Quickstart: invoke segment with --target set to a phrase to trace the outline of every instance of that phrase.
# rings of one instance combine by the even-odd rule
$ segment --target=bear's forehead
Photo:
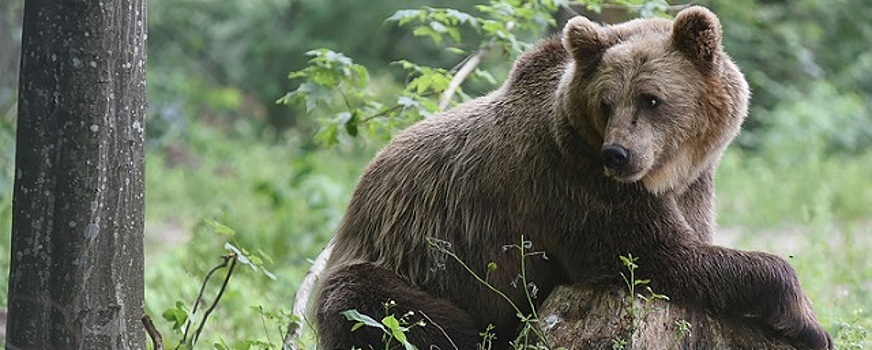
[[[692,62],[673,48],[670,36],[666,33],[650,33],[629,38],[612,46],[603,53],[600,65],[604,70],[611,71],[617,70],[637,73],[648,72],[654,73],[659,72],[677,72],[689,69],[693,70]]]
[[[644,37],[637,40],[628,40],[612,47],[605,51],[592,80],[593,86],[598,86],[599,93],[611,96],[611,99],[620,99],[631,96],[635,93],[643,92],[664,97],[676,95],[690,96],[695,95],[692,86],[694,82],[702,80],[698,71],[689,59],[671,47],[671,41],[669,35]]]
[[[627,61],[642,60],[648,60],[653,58],[664,57],[674,51],[671,44],[671,38],[669,33],[659,32],[640,32],[635,35],[624,38],[607,49],[604,53],[603,60],[607,62],[613,62],[618,63]]]

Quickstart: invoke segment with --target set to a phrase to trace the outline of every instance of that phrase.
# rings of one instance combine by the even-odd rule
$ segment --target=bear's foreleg
[[[801,289],[795,270],[783,258],[763,252],[747,252],[710,245],[678,248],[671,249],[669,253],[658,256],[649,256],[639,261],[642,271],[649,269],[652,287],[655,291],[666,294],[675,301],[693,303],[720,314],[756,318],[788,338],[790,342],[799,348],[808,349],[832,349],[832,340],[817,320],[810,302]]]
[[[410,326],[406,336],[410,343],[421,349],[429,349],[435,346],[439,349],[476,349],[480,341],[479,329],[469,314],[444,299],[437,298],[413,286],[399,277],[393,272],[369,263],[360,263],[347,266],[341,266],[327,272],[325,279],[321,284],[321,291],[315,305],[320,341],[320,349],[326,350],[359,348],[364,349],[385,349],[385,334],[381,329],[364,326],[352,332],[352,327],[357,321],[348,321],[342,312],[353,309],[378,321],[389,315],[393,315],[398,319],[403,318],[406,326]],[[390,307],[386,310],[385,303],[392,303]],[[421,325],[410,325],[423,321]],[[399,345],[395,339],[393,343]]]

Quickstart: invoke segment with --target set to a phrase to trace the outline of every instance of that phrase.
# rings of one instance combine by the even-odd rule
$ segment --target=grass
[[[719,200],[720,226],[738,236],[733,245],[740,249],[769,251],[788,259],[797,271],[804,289],[813,303],[820,320],[831,333],[839,349],[864,349],[872,347],[872,289],[872,257],[868,253],[872,247],[872,181],[867,174],[872,174],[872,151],[850,157],[832,154],[826,157],[822,148],[797,147],[794,153],[777,157],[771,152],[752,153],[734,150],[727,154],[718,173],[717,181]]]
[[[268,144],[252,140],[211,142],[219,137],[206,130],[175,152],[173,158],[164,153],[151,152],[147,159],[146,282],[146,309],[153,318],[159,319],[163,311],[181,301],[191,307],[207,271],[221,262],[220,256],[225,254],[224,242],[231,241],[236,245],[273,258],[265,264],[278,277],[274,281],[250,269],[238,267],[220,304],[207,324],[200,344],[256,340],[280,345],[285,322],[251,322],[261,318],[260,308],[272,313],[290,309],[294,293],[313,259],[329,239],[341,216],[355,181],[373,151],[361,149],[303,151],[294,143]],[[233,237],[215,231],[205,220],[215,220],[238,231]],[[175,342],[176,333],[167,328],[167,322],[157,322],[160,330]],[[213,298],[218,287],[217,282],[207,290],[207,303]]]

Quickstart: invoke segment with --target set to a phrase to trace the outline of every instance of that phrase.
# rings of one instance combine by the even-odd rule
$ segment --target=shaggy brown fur
[[[450,243],[450,249],[482,277],[489,261],[498,265],[488,282],[505,292],[524,312],[530,312],[522,286],[512,287],[520,266],[518,252],[503,246],[520,243],[522,236],[548,257],[526,257],[526,276],[537,286],[540,302],[558,284],[586,284],[613,288],[620,285],[620,255],[638,256],[641,277],[650,279],[652,288],[679,303],[693,305],[722,316],[754,318],[805,348],[826,348],[832,343],[817,321],[792,268],[783,259],[766,253],[737,251],[708,244],[714,226],[712,173],[721,153],[737,133],[747,110],[748,89],[742,75],[722,49],[719,19],[706,9],[695,7],[682,11],[675,20],[638,20],[614,26],[599,26],[580,16],[568,22],[562,37],[545,41],[518,59],[506,83],[499,90],[415,125],[400,134],[375,158],[361,179],[335,238],[335,247],[317,297],[316,314],[323,349],[383,348],[381,334],[367,327],[351,332],[351,324],[339,313],[352,308],[380,319],[384,314],[383,302],[395,300],[394,315],[415,312],[410,320],[429,319],[426,326],[412,328],[409,339],[420,348],[474,349],[486,324],[496,325],[497,349],[507,348],[520,323],[507,302],[478,282],[454,260],[430,246],[428,237]]]

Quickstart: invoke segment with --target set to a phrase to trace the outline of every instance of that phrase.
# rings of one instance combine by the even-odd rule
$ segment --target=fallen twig
[[[495,40],[490,40],[477,51],[468,57],[449,83],[448,87],[446,89],[441,95],[438,104],[439,111],[445,110],[449,105],[451,100],[464,81],[472,74],[480,63],[483,56],[493,47]],[[514,27],[514,22],[509,22],[506,26],[507,31],[511,31]]]
[[[292,320],[288,327],[288,331],[283,344],[283,349],[288,350],[297,350],[296,338],[297,340],[302,332],[302,327],[306,323],[306,311],[308,302],[315,285],[316,280],[320,277],[332,252],[333,246],[333,241],[331,240],[315,259],[303,280],[295,296],[292,311],[292,315],[297,317],[299,324]]]
[[[160,333],[156,328],[152,320],[148,315],[144,315],[141,319],[147,333],[152,340],[153,346],[153,350],[164,350],[162,337]]]

